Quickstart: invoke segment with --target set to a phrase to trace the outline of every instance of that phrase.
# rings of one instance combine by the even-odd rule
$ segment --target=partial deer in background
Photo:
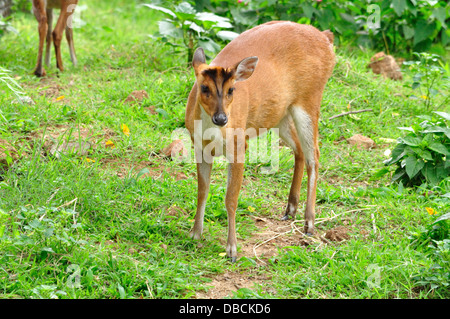
[[[222,146],[229,162],[227,188],[225,202],[228,218],[228,238],[226,252],[232,261],[236,261],[237,253],[235,218],[239,193],[243,179],[244,163],[237,158],[243,158],[248,146],[247,139],[257,136],[271,128],[278,128],[280,137],[293,149],[295,160],[293,177],[288,201],[283,220],[295,217],[299,199],[299,193],[305,163],[308,176],[305,218],[305,233],[314,233],[316,191],[319,163],[318,128],[319,112],[323,91],[335,65],[335,56],[333,46],[333,35],[329,30],[321,32],[312,26],[283,21],[274,21],[266,23],[244,32],[233,40],[207,65],[203,50],[198,48],[193,57],[193,63],[196,79],[188,99],[185,122],[194,143],[196,157],[198,186],[197,207],[194,226],[191,235],[194,239],[201,239],[206,202],[209,190],[212,161],[205,160],[204,155],[213,139],[204,132],[214,127],[218,132],[219,140],[226,141],[211,153],[212,157],[223,154]],[[255,131],[255,136],[245,136],[245,143],[241,142],[234,135],[236,131]],[[196,123],[202,126],[201,130],[196,129]]]
[[[70,52],[71,61],[75,67],[77,62],[74,45],[73,36],[73,31],[72,27],[68,22],[69,17],[72,15],[79,0],[32,0],[32,4],[33,12],[38,22],[39,40],[39,45],[37,63],[34,73],[37,77],[45,76],[46,72],[42,64],[42,58],[44,46],[44,42],[46,41],[45,61],[46,66],[50,66],[50,57],[51,41],[54,43],[57,67],[60,71],[64,71],[61,55],[61,44],[64,31],[65,30]],[[53,23],[53,9],[60,9],[60,14],[54,29],[52,31]]]

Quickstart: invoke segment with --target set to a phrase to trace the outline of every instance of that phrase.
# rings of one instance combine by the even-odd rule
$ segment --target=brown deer
[[[194,143],[197,166],[198,190],[196,215],[191,237],[195,239],[201,239],[206,200],[209,190],[212,160],[206,160],[208,150],[214,157],[225,153],[229,162],[227,188],[225,202],[228,218],[227,256],[234,262],[237,257],[237,245],[235,225],[235,216],[240,188],[243,180],[244,160],[248,139],[259,135],[264,129],[277,128],[281,139],[294,150],[295,161],[293,179],[287,206],[282,220],[294,218],[298,207],[300,189],[305,162],[308,176],[304,232],[311,235],[314,231],[316,191],[319,162],[318,131],[319,112],[323,91],[335,65],[335,56],[333,48],[333,34],[327,30],[322,32],[311,26],[284,21],[273,21],[261,25],[244,32],[228,44],[208,66],[202,48],[197,49],[194,55],[192,64],[195,72],[196,81],[188,97],[185,119],[186,126]],[[252,129],[255,134],[247,133],[240,139],[236,131],[247,131]],[[216,128],[218,135],[205,134],[209,128]],[[211,142],[219,140],[214,148],[210,148]]]
[[[34,73],[37,77],[45,76],[46,72],[42,64],[42,56],[44,47],[44,43],[46,40],[46,47],[45,62],[46,66],[50,66],[50,52],[51,42],[53,41],[56,55],[57,67],[60,71],[64,71],[61,55],[61,43],[64,29],[69,46],[71,61],[75,67],[77,63],[73,39],[73,31],[72,26],[68,23],[68,19],[73,13],[78,2],[78,0],[32,0],[32,4],[33,12],[38,22],[39,40],[39,44],[37,64]],[[60,9],[60,14],[54,29],[52,31],[53,13],[53,9]]]

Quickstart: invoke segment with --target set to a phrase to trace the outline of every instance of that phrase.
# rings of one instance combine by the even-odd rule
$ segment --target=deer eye
[[[232,87],[233,88],[229,88],[228,93],[228,95],[232,95],[235,89]]]
[[[209,87],[205,85],[201,85],[201,92],[205,94],[209,93]]]

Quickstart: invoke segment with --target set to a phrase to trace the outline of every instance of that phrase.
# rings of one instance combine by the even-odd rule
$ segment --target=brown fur
[[[291,120],[289,130],[295,145],[295,166],[286,215],[292,216],[289,205],[297,209],[300,188],[305,161],[308,175],[308,196],[305,217],[310,226],[305,225],[305,231],[313,232],[315,197],[319,154],[318,145],[318,124],[320,103],[325,85],[332,72],[335,62],[335,58],[332,44],[333,36],[330,31],[321,32],[312,26],[282,21],[273,21],[256,27],[243,33],[226,46],[209,65],[197,61],[194,54],[194,66],[196,81],[188,97],[185,124],[194,139],[194,120],[201,120],[202,106],[208,115],[213,116],[221,107],[228,116],[228,124],[220,130],[226,139],[226,128],[246,129],[254,127],[259,135],[259,128],[275,128],[288,114],[292,108],[300,108],[307,113],[311,121],[313,153],[314,160],[308,162],[304,156],[297,130]],[[230,164],[229,179],[225,204],[228,212],[229,226],[227,253],[232,260],[236,259],[235,213],[242,180],[244,164],[234,162]],[[252,75],[244,81],[235,82],[237,65],[246,57],[258,57],[258,63]],[[204,199],[209,188],[209,177],[198,168],[198,182],[199,206],[205,203],[200,201],[200,197]],[[201,210],[198,206],[192,233],[193,238],[200,238],[203,223]],[[200,91],[202,85],[209,86],[211,93],[209,97]],[[245,152],[245,147],[235,145],[235,159],[239,152]],[[231,87],[236,88],[231,98],[227,97],[225,93]],[[215,86],[223,86],[213,93]],[[231,75],[226,78],[225,74]]]

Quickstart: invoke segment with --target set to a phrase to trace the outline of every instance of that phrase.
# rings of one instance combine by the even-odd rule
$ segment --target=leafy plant
[[[414,51],[414,55],[419,59],[415,61],[408,61],[403,63],[404,65],[408,65],[414,74],[411,89],[419,91],[420,99],[422,99],[427,110],[433,105],[433,98],[440,92],[435,86],[440,83],[445,73],[445,69],[436,63],[440,62],[438,55],[425,52],[418,53]]]
[[[259,24],[273,20],[288,20],[306,24],[310,24],[323,30],[328,29],[334,32],[337,42],[367,46],[378,50],[382,49],[388,52],[397,52],[426,51],[430,49],[441,55],[446,55],[446,47],[450,42],[450,24],[448,12],[450,5],[448,1],[388,0],[377,1],[363,0],[348,1],[344,0],[313,0],[254,0],[250,1],[220,0],[205,0],[196,2],[196,9],[201,10],[207,9],[220,15],[226,16],[232,19],[236,29],[240,32]],[[373,21],[372,17],[377,20],[376,27],[369,27],[368,21]]]
[[[3,18],[0,14],[0,38],[6,34],[8,32],[13,32],[17,34],[18,32],[11,24],[9,21],[10,18]]]
[[[32,5],[31,1],[27,0],[13,0],[12,5],[12,11],[17,11],[30,12],[32,9]]]
[[[412,242],[412,246],[417,248],[422,247],[426,248],[428,245],[432,245],[432,247],[437,247],[436,243],[441,241],[450,239],[450,212],[440,216],[432,223],[426,227],[415,233],[411,236]],[[442,248],[442,244],[440,244],[441,249]]]
[[[18,83],[9,75],[12,72],[0,66],[0,84],[2,84],[2,83],[8,87],[16,96],[19,101],[21,101],[21,97],[24,93],[22,89]]]
[[[428,116],[421,116],[426,120],[410,127],[399,128],[411,132],[403,138],[398,138],[398,143],[392,152],[392,157],[383,163],[387,165],[396,165],[397,167],[391,181],[400,181],[407,186],[419,185],[425,181],[432,185],[437,185],[443,180],[449,177],[450,159],[450,129],[445,122],[450,120],[450,114],[443,112],[434,112],[442,119],[433,120]],[[388,171],[384,170],[385,174]]]
[[[450,284],[450,213],[445,214],[440,216],[433,222],[426,227],[422,227],[419,231],[413,233],[410,237],[412,241],[412,247],[426,251],[430,255],[436,263],[428,269],[423,269],[420,273],[413,277],[419,287],[426,287],[432,290],[440,288],[447,289]]]
[[[211,53],[215,53],[220,50],[220,46],[217,40],[227,41],[235,38],[238,34],[234,32],[221,30],[233,28],[228,18],[221,17],[209,12],[197,12],[193,6],[187,2],[182,2],[172,10],[151,4],[143,4],[143,5],[155,10],[162,12],[167,17],[159,22],[159,32],[153,36],[158,38],[166,43],[175,47],[183,47],[187,52],[187,63],[190,64],[192,60],[194,49],[198,46]]]

